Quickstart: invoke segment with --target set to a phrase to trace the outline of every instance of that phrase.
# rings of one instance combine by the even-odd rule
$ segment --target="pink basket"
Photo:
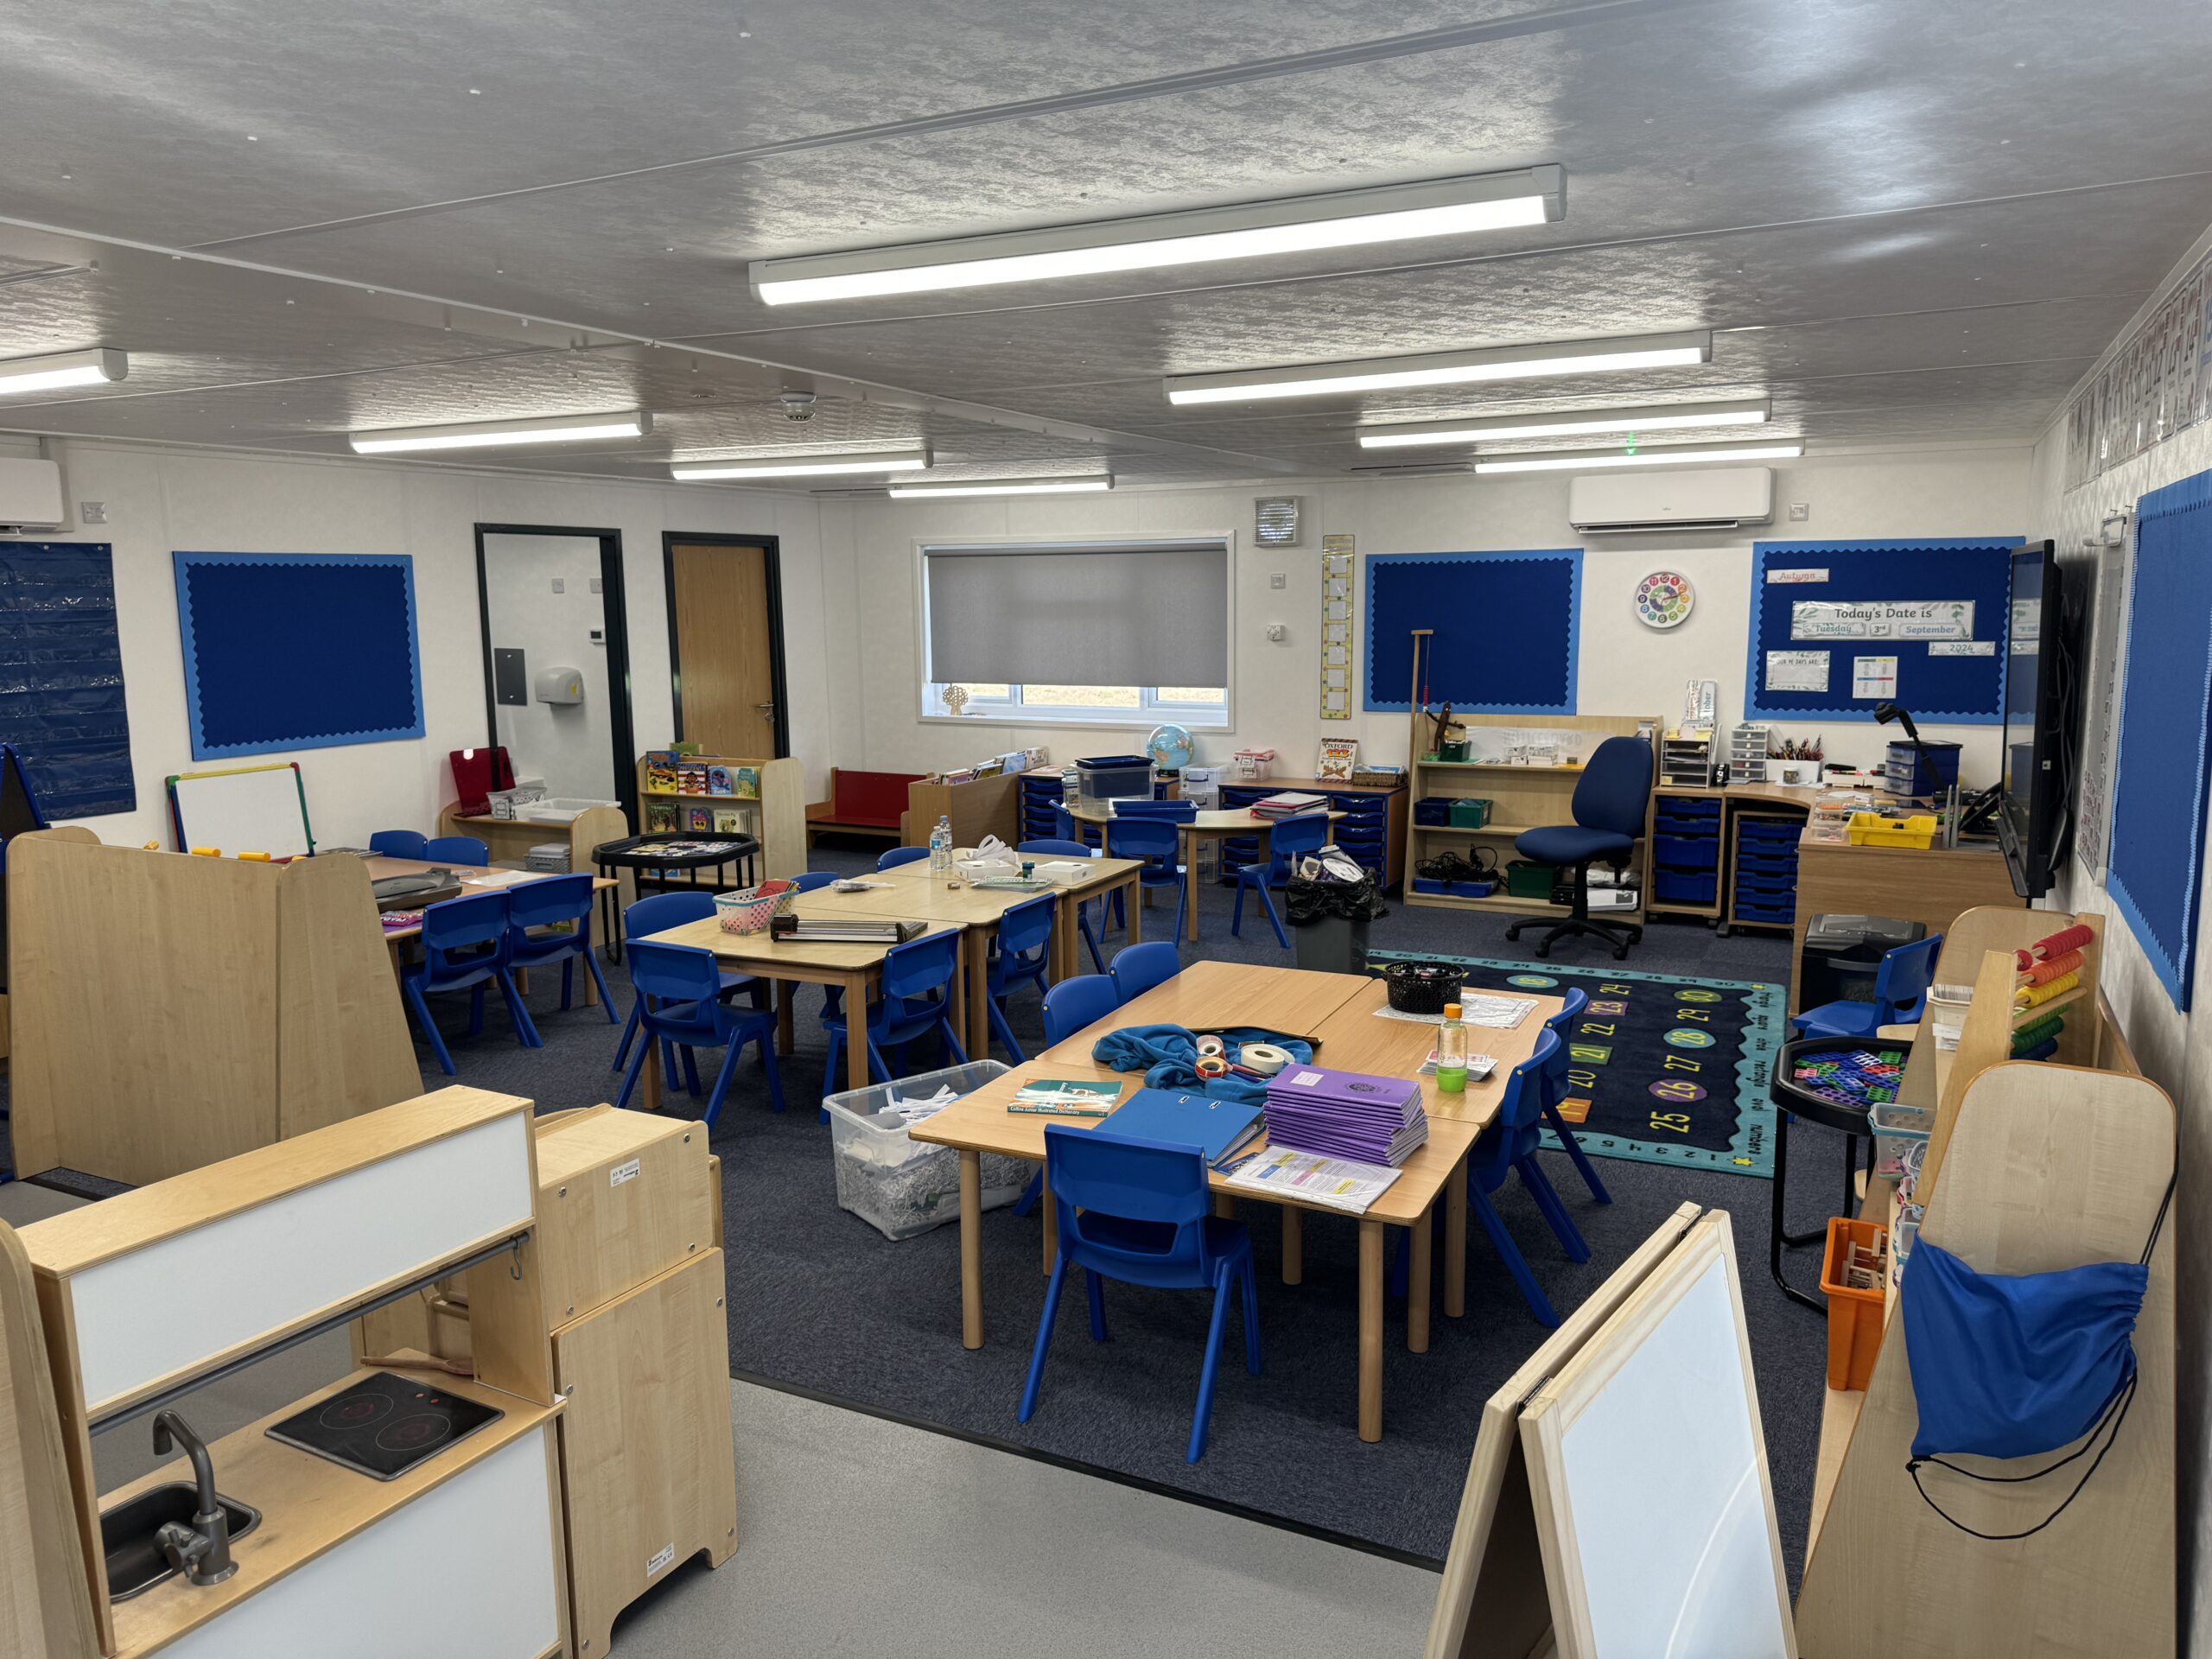
[[[717,894],[715,899],[715,912],[721,928],[727,932],[741,935],[755,934],[766,930],[772,917],[785,908],[798,892],[796,883],[782,880],[772,880],[750,889]]]

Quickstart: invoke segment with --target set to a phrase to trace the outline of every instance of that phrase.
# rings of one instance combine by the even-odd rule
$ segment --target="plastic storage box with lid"
[[[1800,967],[1800,1008],[1815,1007],[1833,1001],[1872,1001],[1873,979],[1883,957],[1891,950],[1926,937],[1925,925],[1899,918],[1857,914],[1836,913],[1815,915],[1808,923]]]
[[[1153,793],[1152,764],[1148,757],[1135,755],[1080,758],[1076,761],[1080,799],[1085,803],[1128,798],[1150,798]]]
[[[919,1103],[948,1087],[957,1099],[971,1093],[1010,1069],[996,1060],[981,1060],[828,1096],[822,1104],[829,1111],[837,1203],[894,1241],[911,1238],[957,1217],[959,1207],[959,1153],[956,1148],[916,1142],[907,1134],[908,1120],[892,1107],[893,1099]],[[986,1153],[981,1158],[983,1209],[1002,1208],[1018,1199],[1034,1168],[1019,1159]]]
[[[1961,747],[1956,741],[1923,740],[1918,746],[1910,742],[1891,742],[1885,750],[1885,787],[1892,794],[1911,797],[1933,796],[1957,785]]]
[[[1893,1102],[1877,1102],[1869,1107],[1868,1117],[1874,1141],[1874,1175],[1878,1179],[1901,1180],[1906,1173],[1908,1160],[1915,1147],[1925,1146],[1932,1130],[1936,1114],[1931,1110]]]

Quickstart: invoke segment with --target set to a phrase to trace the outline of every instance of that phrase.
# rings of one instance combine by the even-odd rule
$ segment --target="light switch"
[[[556,577],[551,579],[551,591],[556,594],[565,594],[565,578]]]
[[[79,502],[79,522],[84,524],[99,524],[108,522],[105,501],[85,500]]]
[[[1268,625],[1266,630],[1266,637],[1270,642],[1281,643],[1287,639],[1287,626],[1280,623]]]
[[[1809,503],[1790,503],[1788,509],[1788,522],[1808,522],[1809,517]]]
[[[1274,572],[1270,574],[1269,583],[1271,589],[1285,589],[1287,586],[1287,572]]]

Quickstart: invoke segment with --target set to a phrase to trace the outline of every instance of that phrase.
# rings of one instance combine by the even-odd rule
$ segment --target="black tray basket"
[[[1390,1008],[1402,1013],[1440,1016],[1446,1004],[1459,1000],[1464,973],[1459,965],[1434,962],[1400,961],[1385,963],[1381,969]]]

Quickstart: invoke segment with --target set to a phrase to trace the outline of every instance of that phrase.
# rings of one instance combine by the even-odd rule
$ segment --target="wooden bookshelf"
[[[751,772],[758,780],[756,796],[657,786],[650,775],[647,755],[641,755],[637,764],[639,802],[646,822],[639,828],[646,834],[671,830],[686,834],[712,835],[712,814],[732,810],[739,813],[742,833],[757,838],[761,847],[757,866],[762,877],[790,877],[807,868],[804,779],[800,762],[791,758],[766,759],[702,755],[677,755],[678,767]],[[696,830],[688,816],[692,808],[705,808],[710,815],[709,830]],[[675,811],[675,823],[655,823],[656,806]]]

